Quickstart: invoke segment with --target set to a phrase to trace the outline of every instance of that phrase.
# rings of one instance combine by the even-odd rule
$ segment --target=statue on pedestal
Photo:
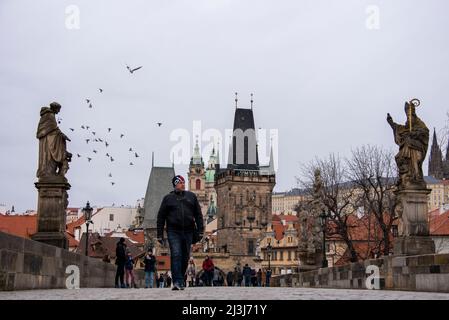
[[[42,107],[40,113],[41,117],[38,126],[36,136],[39,140],[39,160],[37,174],[36,174],[39,179],[44,178],[48,178],[56,176],[64,177],[69,168],[68,162],[71,161],[72,154],[66,150],[66,141],[71,141],[58,127],[55,115],[59,113],[61,109],[61,105],[56,102],[52,102],[49,107]]]
[[[394,240],[394,253],[397,255],[409,255],[430,254],[435,252],[435,245],[433,241],[429,236],[428,209],[428,196],[431,191],[427,189],[422,170],[422,165],[427,153],[429,138],[429,131],[426,125],[416,114],[416,109],[420,104],[419,99],[413,99],[405,104],[405,111],[407,118],[406,124],[402,125],[395,123],[390,114],[387,114],[387,121],[393,130],[394,138],[395,143],[399,146],[399,151],[395,157],[398,170],[398,175],[395,213],[399,219],[399,237]]]

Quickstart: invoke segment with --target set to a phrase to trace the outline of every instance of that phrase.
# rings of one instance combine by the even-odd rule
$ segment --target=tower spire
[[[254,103],[253,98],[253,93],[251,93],[251,101],[250,99],[251,105],[251,111],[253,108],[253,101]]]
[[[238,107],[238,94],[239,93],[235,92],[235,104],[236,110]]]

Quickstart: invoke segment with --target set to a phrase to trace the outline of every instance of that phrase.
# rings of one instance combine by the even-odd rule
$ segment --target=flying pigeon
[[[111,157],[110,156],[107,152],[106,155],[107,157]]]
[[[85,102],[90,103],[90,100],[88,99],[85,100],[87,101]]]
[[[88,144],[90,140],[91,139],[86,139],[86,143]]]
[[[93,135],[97,134],[95,133],[97,132],[92,132]]]
[[[138,158],[139,156],[135,151],[135,157]]]
[[[99,142],[103,142],[103,140],[99,138],[98,139]]]
[[[99,92],[102,93],[103,91],[103,89],[99,88]]]
[[[77,154],[77,157],[81,157],[81,155]]]
[[[90,127],[88,126],[86,126],[87,131]]]
[[[74,131],[74,128],[68,128],[72,131]]]
[[[129,151],[132,152],[133,151],[132,148],[129,148]]]
[[[136,71],[142,68],[144,66],[140,66],[136,68],[131,69],[129,66],[126,66],[128,70],[131,74]]]
[[[113,128],[108,128],[108,132],[111,132],[111,129]]]
[[[131,161],[129,165],[133,165],[133,163]]]
[[[95,150],[92,151],[95,153],[97,153],[97,151]]]
[[[115,182],[111,182],[112,186],[116,183]]]
[[[112,163],[114,160],[111,156],[110,159]]]
[[[92,104],[90,102],[89,107],[90,108],[92,108]]]
[[[108,147],[109,145],[105,140],[105,146]]]
[[[157,124],[159,127],[163,124],[159,122]]]
[[[84,125],[82,125],[81,128],[84,129],[85,129]]]
[[[112,175],[113,174],[109,173],[109,177],[112,177]]]
[[[124,134],[122,134],[121,133],[120,138],[123,138]]]
[[[91,158],[87,157],[89,158],[87,158],[89,162],[93,159]]]

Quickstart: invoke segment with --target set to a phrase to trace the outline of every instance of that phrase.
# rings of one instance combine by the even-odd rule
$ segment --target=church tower
[[[205,216],[207,211],[208,206],[208,202],[206,196],[206,189],[205,168],[203,160],[199,150],[198,140],[197,140],[194,148],[194,152],[190,162],[188,176],[188,190],[196,194],[202,210],[203,216]]]
[[[254,118],[251,97],[251,109],[238,108],[238,101],[236,93],[236,107],[235,111],[233,133],[228,163],[226,168],[219,169],[215,178],[215,186],[217,194],[217,214],[218,218],[217,229],[217,243],[219,248],[229,253],[236,264],[243,265],[247,263],[254,268],[256,256],[256,247],[258,240],[263,237],[267,226],[271,221],[271,196],[275,183],[275,173],[268,170],[260,170]]]
[[[433,177],[437,179],[443,179],[444,177],[443,159],[441,150],[438,144],[436,133],[434,128],[433,140],[431,148],[430,157],[429,155],[428,175]],[[446,157],[447,159],[447,155],[446,153]]]

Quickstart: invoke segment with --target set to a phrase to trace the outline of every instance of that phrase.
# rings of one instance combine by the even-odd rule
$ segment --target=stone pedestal
[[[400,220],[399,221],[399,237],[393,241],[395,255],[413,255],[430,254],[435,253],[435,243],[429,235],[428,208],[428,194],[432,191],[427,189],[421,189],[415,190],[411,189],[409,190],[403,190],[397,193],[400,202],[398,212]]]
[[[435,253],[435,244],[431,237],[419,236],[410,236],[406,237],[400,237],[395,239],[393,243],[394,249],[394,255],[405,255],[409,256],[420,255],[431,254]]]
[[[68,241],[65,234],[66,226],[66,211],[68,204],[68,197],[67,190],[69,190],[71,186],[64,177],[60,176],[54,176],[56,177],[42,178],[35,185],[38,190],[38,220],[37,233],[31,237],[33,240],[66,249],[68,249]]]

